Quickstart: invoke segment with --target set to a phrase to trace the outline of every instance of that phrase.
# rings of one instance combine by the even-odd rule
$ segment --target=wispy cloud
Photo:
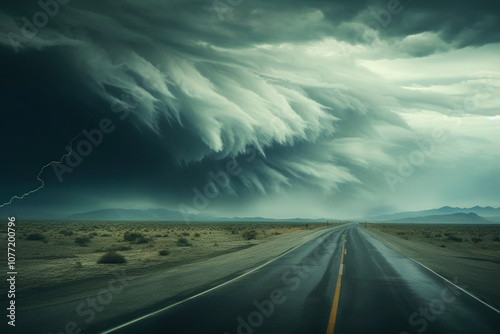
[[[285,191],[303,193],[315,189],[325,196],[340,200],[340,192],[371,201],[374,193],[387,200],[394,196],[386,189],[382,171],[398,165],[398,156],[412,151],[417,139],[427,135],[437,125],[431,114],[446,117],[478,89],[482,94],[477,108],[466,110],[460,117],[482,116],[494,121],[499,108],[500,70],[498,63],[498,21],[491,10],[471,4],[456,5],[446,0],[430,4],[404,3],[404,9],[393,15],[390,23],[375,27],[370,22],[377,19],[373,14],[385,10],[387,4],[362,1],[351,4],[336,2],[315,3],[303,2],[249,1],[235,8],[221,21],[208,1],[179,1],[161,2],[150,0],[140,2],[125,1],[118,3],[92,1],[70,3],[32,38],[18,47],[23,54],[54,52],[78,74],[77,79],[109,105],[121,105],[135,115],[127,120],[150,138],[160,164],[169,165],[168,171],[184,170],[184,178],[164,189],[164,193],[179,194],[190,192],[178,187],[191,187],[193,179],[202,181],[215,166],[240,157],[254,147],[260,154],[259,162],[247,166],[235,181],[233,189],[245,200],[256,193],[264,196]],[[492,131],[464,133],[470,126],[464,124],[459,141],[468,149],[479,143],[492,150],[500,137]],[[30,13],[28,9],[13,8],[2,13],[2,31],[23,35],[22,16]],[[469,153],[458,162],[475,159],[476,150],[465,149]],[[7,48],[12,43],[4,36],[0,41]],[[359,38],[360,31],[373,37],[368,40]],[[95,108],[92,113],[106,113],[110,109]],[[429,167],[441,156],[429,157]],[[467,29],[457,23],[457,19],[468,23]],[[451,142],[443,148],[452,151]]]

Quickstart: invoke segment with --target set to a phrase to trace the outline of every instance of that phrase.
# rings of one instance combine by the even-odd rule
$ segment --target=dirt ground
[[[460,286],[500,310],[500,226],[496,225],[475,226],[469,225],[431,225],[397,224],[367,224],[367,232],[393,249],[423,264],[437,273]]]
[[[193,224],[162,222],[17,222],[16,226],[16,265],[18,283],[17,287],[20,291],[34,288],[55,286],[59,284],[83,280],[108,274],[117,270],[117,266],[125,266],[126,270],[140,269],[144,271],[168,268],[213,257],[271,241],[282,235],[301,231],[322,228],[325,224],[309,224],[289,223],[285,224],[267,223],[252,224],[236,223],[207,223]],[[111,262],[120,262],[123,255],[124,263],[98,263],[102,256],[111,252]],[[2,231],[5,237],[0,237],[0,248],[7,249],[6,231]],[[6,260],[1,266],[6,266]]]

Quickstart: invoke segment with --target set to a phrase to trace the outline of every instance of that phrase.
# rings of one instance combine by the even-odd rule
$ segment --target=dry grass
[[[157,268],[166,268],[204,259],[272,240],[281,234],[293,233],[302,230],[324,227],[324,224],[282,224],[270,223],[266,224],[222,223],[187,224],[182,223],[142,222],[24,222],[16,224],[17,238],[16,244],[17,270],[24,281],[20,290],[43,286],[51,286],[70,281],[74,281],[111,273],[116,270],[116,264],[97,263],[106,254],[119,252],[126,260],[125,267],[130,270],[153,270]],[[6,248],[6,238],[0,236],[0,247]],[[180,239],[186,240],[177,245]]]

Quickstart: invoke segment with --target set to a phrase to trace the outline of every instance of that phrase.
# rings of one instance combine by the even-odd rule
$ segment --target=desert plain
[[[199,261],[273,241],[283,235],[304,231],[324,228],[326,224],[300,223],[187,223],[156,222],[65,222],[61,221],[31,222],[16,222],[16,269],[18,273],[17,291],[54,287],[64,283],[74,282],[101,277],[121,269],[142,274],[152,271],[164,269]],[[6,231],[2,231],[5,237],[0,237],[0,247],[6,249],[7,243]]]

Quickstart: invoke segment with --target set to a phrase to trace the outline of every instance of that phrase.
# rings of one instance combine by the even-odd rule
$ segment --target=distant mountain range
[[[399,221],[401,222],[430,223],[438,222],[447,223],[488,223],[500,222],[500,208],[495,208],[488,206],[484,207],[476,206],[469,208],[462,208],[446,206],[436,209],[417,211],[411,211],[389,214],[367,217],[363,218],[366,220],[378,222],[385,221],[395,222]]]
[[[159,220],[180,221],[184,221],[184,218],[180,212],[163,209],[148,209],[144,210],[136,209],[103,209],[73,214],[67,217],[69,220]]]
[[[220,217],[198,214],[193,214],[189,215],[185,218],[182,212],[165,209],[121,209],[104,209],[73,214],[63,218],[68,220],[87,221],[172,221],[183,222],[187,221],[196,222],[299,222],[303,223],[312,222],[325,222],[327,218],[309,219],[299,218],[281,219],[277,219],[261,217]],[[486,207],[477,206],[469,208],[462,208],[446,206],[436,209],[417,211],[411,211],[366,217],[355,220],[357,221],[390,222],[425,223],[487,224],[492,223],[500,223],[500,208]]]
[[[392,220],[389,221],[392,222],[419,223],[438,223],[461,224],[488,224],[493,222],[489,220],[480,216],[475,213],[453,213],[455,214],[441,215],[437,215],[423,216],[411,218],[407,218]]]
[[[288,222],[324,222],[327,220],[322,218],[316,219],[291,218],[289,219],[278,219],[259,217],[218,217],[196,214],[192,214],[184,216],[181,212],[164,209],[146,209],[142,210],[138,209],[102,209],[99,210],[77,213],[71,215],[65,218],[71,220],[81,220],[96,221],[100,220],[125,221],[175,221],[182,222],[186,221],[197,222],[208,221],[217,222],[261,222],[265,221]]]

